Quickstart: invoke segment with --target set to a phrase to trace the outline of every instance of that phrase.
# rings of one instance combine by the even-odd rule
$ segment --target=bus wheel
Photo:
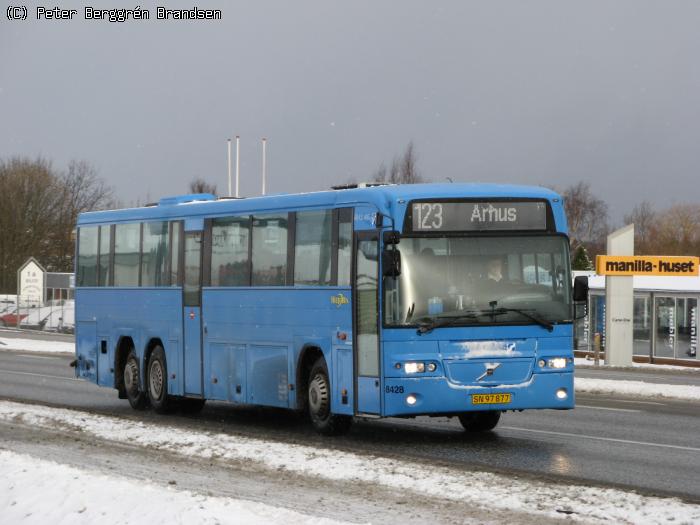
[[[149,360],[148,369],[148,395],[151,405],[157,413],[164,413],[168,411],[169,407],[169,397],[167,393],[167,369],[164,349],[160,346],[156,346],[153,351]]]
[[[331,414],[331,388],[325,361],[323,358],[319,358],[313,366],[309,375],[308,390],[308,410],[311,421],[315,429],[320,433],[326,435],[337,435],[345,433],[349,430],[352,422],[352,416]]]
[[[132,350],[128,356],[124,368],[124,385],[127,398],[132,408],[138,410],[142,410],[146,408],[148,400],[146,393],[141,390],[140,383],[140,372],[138,359]]]
[[[463,413],[458,416],[459,421],[467,432],[482,432],[491,430],[497,426],[501,416],[501,412],[497,411],[476,411]]]

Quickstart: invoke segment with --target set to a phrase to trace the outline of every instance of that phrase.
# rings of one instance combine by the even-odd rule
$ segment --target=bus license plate
[[[511,393],[494,393],[490,394],[471,394],[472,404],[476,405],[493,404],[507,404],[511,403]]]

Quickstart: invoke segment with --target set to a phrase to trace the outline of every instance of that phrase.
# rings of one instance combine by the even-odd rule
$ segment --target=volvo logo
[[[495,370],[500,366],[501,366],[501,363],[485,363],[486,371],[480,376],[475,380],[477,381],[481,381],[485,378],[489,376],[492,376]]]

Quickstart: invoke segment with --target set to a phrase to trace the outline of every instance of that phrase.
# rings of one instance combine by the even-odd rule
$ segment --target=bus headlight
[[[404,367],[405,373],[408,374],[423,373],[425,370],[425,363],[421,362],[405,362]]]
[[[565,388],[561,388],[556,391],[556,395],[557,399],[561,400],[565,400],[568,396],[567,390]]]
[[[566,368],[567,364],[567,359],[565,358],[552,358],[547,361],[547,366],[550,368],[559,369]]]
[[[417,401],[417,399],[415,395],[411,394],[406,397],[406,403],[411,406],[415,405]]]

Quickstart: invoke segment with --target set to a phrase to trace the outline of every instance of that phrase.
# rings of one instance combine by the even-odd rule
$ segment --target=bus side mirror
[[[383,242],[385,246],[399,244],[400,240],[400,232],[393,230],[391,231],[387,231],[383,232]]]
[[[399,251],[395,249],[390,250],[386,249],[382,253],[382,260],[383,276],[388,277],[398,277],[401,273],[401,256]]]
[[[589,291],[588,276],[578,276],[574,278],[573,301],[576,302],[583,302],[587,301]]]

